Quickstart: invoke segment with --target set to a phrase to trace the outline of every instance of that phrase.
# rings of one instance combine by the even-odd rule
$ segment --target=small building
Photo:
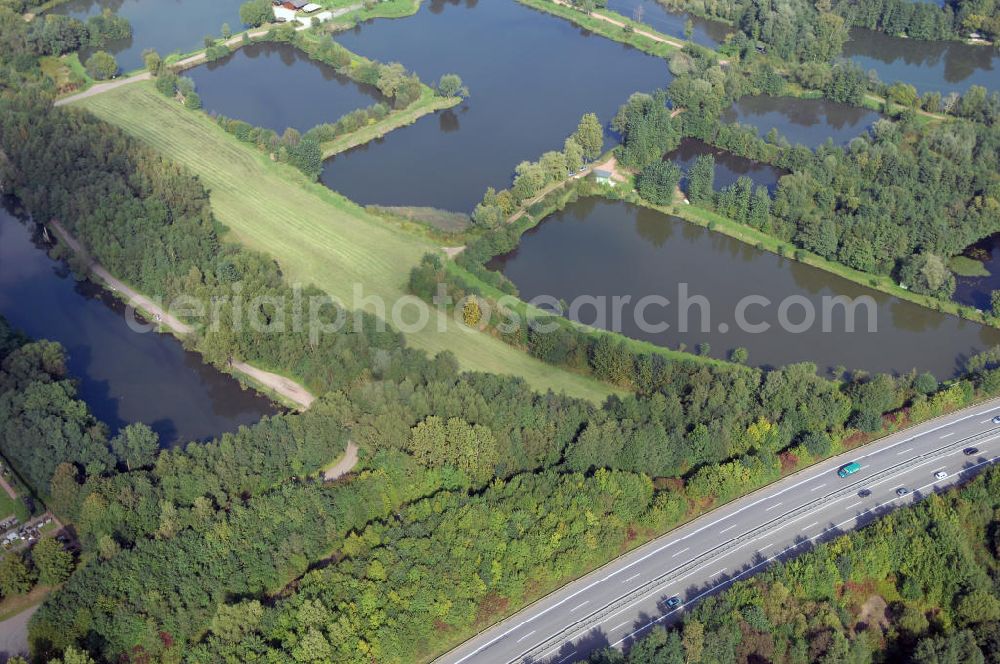
[[[310,2],[307,0],[282,0],[280,4],[283,8],[294,11],[298,11],[303,9]]]
[[[615,182],[612,178],[613,174],[612,171],[604,169],[595,169],[594,173],[597,183],[611,186],[615,186]]]

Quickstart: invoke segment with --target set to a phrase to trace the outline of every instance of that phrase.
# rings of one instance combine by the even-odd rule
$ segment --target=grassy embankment
[[[209,190],[216,218],[228,229],[228,238],[276,258],[290,282],[311,283],[350,304],[355,284],[363,285],[365,295],[380,296],[390,307],[405,295],[409,271],[424,253],[440,250],[418,232],[408,233],[404,224],[394,225],[371,214],[349,200],[319,184],[309,182],[290,166],[276,163],[222,131],[205,114],[189,111],[161,96],[150,82],[141,82],[83,100],[80,105],[152,146],[167,157],[195,173]],[[535,389],[550,389],[598,401],[615,389],[588,377],[549,366],[489,336],[472,331],[449,318],[446,332],[438,332],[439,314],[433,312],[430,324],[406,337],[413,346],[434,353],[449,349],[457,356],[462,368],[523,376]]]
[[[590,15],[576,9],[548,0],[516,0],[521,4],[565,19],[591,32],[624,44],[629,45],[651,55],[665,57],[670,53],[677,50],[683,45],[683,41],[662,34],[645,24],[636,22],[610,10],[598,10]],[[629,26],[631,30],[627,31],[598,16],[603,16],[608,19]],[[653,35],[657,38],[652,38],[646,35]]]

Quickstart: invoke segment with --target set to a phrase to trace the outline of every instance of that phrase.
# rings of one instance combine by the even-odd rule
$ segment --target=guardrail
[[[666,585],[678,577],[719,557],[720,553],[754,540],[778,527],[784,522],[811,510],[828,501],[838,499],[853,493],[860,487],[872,484],[912,467],[956,449],[969,446],[977,441],[996,435],[1000,430],[1000,426],[968,437],[956,440],[880,471],[871,476],[861,478],[834,491],[819,497],[781,514],[768,521],[729,540],[703,552],[679,566],[669,570],[575,621],[553,635],[511,659],[507,660],[507,664],[513,664],[520,661],[536,661],[537,657],[557,646],[572,634],[616,611],[622,606],[654,591],[657,587]]]

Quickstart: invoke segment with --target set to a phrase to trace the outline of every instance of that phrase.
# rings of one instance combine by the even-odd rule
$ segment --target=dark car
[[[867,489],[862,489],[858,492],[858,496],[864,498],[871,496],[871,490]]]
[[[992,423],[996,424],[1000,424],[1000,415],[999,415],[992,417]]]
[[[670,598],[665,601],[665,605],[667,609],[673,609],[677,607],[682,603],[680,598],[676,596]]]
[[[974,455],[979,453],[979,449],[975,447],[968,447],[963,450],[963,453],[968,456]]]
[[[906,495],[910,492],[909,491],[906,487],[901,487],[896,490],[896,495],[901,497]]]

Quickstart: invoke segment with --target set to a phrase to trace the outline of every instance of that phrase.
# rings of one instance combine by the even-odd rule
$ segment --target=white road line
[[[519,643],[524,640],[528,638],[535,633],[536,633],[536,630],[532,630],[532,631],[526,634],[516,641]]]
[[[612,632],[622,628],[629,625],[631,621],[627,621],[622,623],[611,628],[610,629]]]
[[[638,573],[633,575],[627,579],[623,580],[622,584],[630,583],[629,582],[639,577],[641,575]]]
[[[804,531],[809,530],[809,529],[818,525],[818,522],[814,522],[806,526],[802,529]]]
[[[673,554],[672,557],[675,558],[680,555],[684,553],[690,549],[690,547],[687,547]]]
[[[896,455],[898,456],[903,455],[912,451],[914,449],[911,447],[896,453],[898,454]]]
[[[576,611],[577,610],[590,603],[590,602],[591,601],[587,600],[574,607],[570,610],[571,613]]]
[[[576,655],[575,649],[574,648],[574,652],[572,652],[561,658],[561,659],[557,661],[557,664],[560,664],[570,658]]]
[[[846,507],[845,510],[849,510],[858,506],[862,504],[862,500],[852,504]]]
[[[777,508],[781,506],[783,504],[779,502],[767,508],[766,509],[765,511],[770,511]]]
[[[826,486],[827,486],[825,482],[824,484],[819,485],[811,489],[810,491],[814,491],[813,492],[823,488]]]
[[[696,529],[678,539],[655,548],[611,574],[603,580],[622,572],[654,556],[680,541],[687,539],[701,532],[712,528],[724,520],[752,508],[765,501],[804,485],[833,471],[835,467],[820,470],[816,473],[772,494],[737,509],[733,512]],[[597,585],[600,581],[594,581],[533,615],[524,619],[457,660],[454,664],[460,664],[477,655],[486,648],[510,635],[532,621],[552,611]],[[916,433],[896,442],[854,458],[864,459],[910,441],[914,440],[985,414],[995,412],[1000,406],[994,406]],[[999,457],[995,457],[965,469],[959,473],[967,471],[988,463],[994,463]],[[982,446],[1000,436],[994,436],[978,443]],[[726,532],[736,527],[734,525],[720,532]],[[837,526],[835,526],[824,529],[823,534]],[[746,575],[745,571],[734,578],[739,578]],[[971,434],[966,438],[973,438],[976,434]],[[655,622],[667,616],[661,616]],[[756,569],[759,565],[749,569]],[[848,523],[854,519],[843,522]],[[807,541],[814,539],[817,535]]]
[[[716,572],[711,575],[713,578],[727,571],[727,568],[722,568]]]
[[[940,436],[940,439],[943,439],[951,436],[955,434],[955,432],[949,432]]]
[[[737,527],[740,524],[735,524],[733,525],[728,527],[720,531],[720,534],[725,533]]]

